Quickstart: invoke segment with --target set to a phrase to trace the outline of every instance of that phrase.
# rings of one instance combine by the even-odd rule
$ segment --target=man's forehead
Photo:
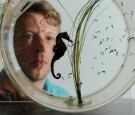
[[[46,25],[53,26],[55,25],[53,25],[48,23],[47,20],[43,14],[37,13],[26,13],[21,16],[20,17],[17,21],[17,26],[20,27],[32,27],[36,26],[45,27]]]
[[[60,28],[59,26],[56,26],[48,24],[46,20],[42,14],[32,13],[26,13],[22,15],[22,17],[21,15],[17,21],[17,23],[15,29],[17,31],[22,31],[22,33],[26,31],[40,31],[45,30],[47,32],[48,30],[48,33],[55,33],[55,32],[57,33],[58,32],[59,34]]]
[[[24,27],[30,26],[34,26],[36,22],[35,17],[32,15],[28,13],[26,13],[24,14],[18,18],[16,25],[17,23],[17,27],[23,27],[26,26]]]

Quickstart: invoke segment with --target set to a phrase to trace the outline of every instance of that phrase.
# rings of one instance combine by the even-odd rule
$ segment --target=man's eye
[[[31,35],[23,35],[22,37],[23,39],[27,39],[28,40],[33,39],[33,36]]]
[[[49,36],[48,35],[47,40],[54,40],[53,37]]]

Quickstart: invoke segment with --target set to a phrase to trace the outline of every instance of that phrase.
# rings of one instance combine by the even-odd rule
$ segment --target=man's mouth
[[[46,64],[47,66],[47,61],[38,59],[33,61],[34,66],[38,67],[39,68],[43,68]]]
[[[41,68],[45,65],[47,64],[47,62],[43,60],[38,60],[37,63],[38,67]]]
[[[33,58],[32,64],[33,62],[34,67],[38,67],[39,69],[44,67],[44,66],[48,64],[48,60],[46,58],[42,53],[38,53],[36,56],[32,56],[36,58]]]

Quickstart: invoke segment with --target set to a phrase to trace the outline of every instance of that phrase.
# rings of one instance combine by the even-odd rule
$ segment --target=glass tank
[[[25,46],[23,39],[18,38],[16,39],[17,34],[21,36],[21,35],[27,26],[23,23],[23,21],[30,25],[31,24],[34,28],[39,29],[36,22],[32,23],[34,19],[31,21],[25,19],[30,18],[27,16],[22,20],[18,24],[18,20],[25,15],[28,10],[36,3],[40,2],[42,0],[17,0],[8,0],[5,2],[0,2],[1,11],[0,20],[1,24],[0,31],[1,31],[0,38],[0,43],[1,59],[5,70],[14,85],[20,89],[25,95],[34,101],[46,107],[60,111],[69,112],[81,112],[95,109],[103,106],[110,103],[125,93],[133,84],[135,80],[135,33],[135,24],[134,26],[135,14],[134,16],[135,9],[133,5],[134,1],[132,0],[85,0],[81,1],[75,0],[47,0],[59,13],[61,18],[61,23],[59,29],[58,35],[54,37],[55,43],[51,46],[50,42],[48,46],[52,48],[54,57],[52,58],[50,66],[50,71],[46,74],[44,79],[45,81],[49,80],[53,84],[67,91],[70,94],[67,96],[60,96],[56,94],[51,93],[46,90],[39,89],[35,85],[35,81],[29,77],[30,75],[29,69],[23,65],[30,63],[28,61],[35,59],[34,55],[29,56],[26,52],[30,50],[25,51],[27,44]],[[44,20],[40,21],[40,25],[49,24],[48,28],[53,26],[53,30],[58,25],[54,25],[50,22],[47,22],[46,16]],[[32,34],[32,35],[33,45],[34,43],[38,44],[36,40],[38,36],[34,37],[38,33]],[[40,62],[45,61],[40,57],[38,57],[38,66],[42,67],[43,63]],[[16,52],[21,50],[23,52],[20,59],[18,52]],[[40,33],[48,31],[47,29],[42,29],[38,32]],[[35,13],[40,14],[37,7],[35,7]],[[20,61],[23,56],[23,58],[28,57],[25,61]],[[16,32],[18,26],[20,30]],[[26,39],[26,36],[22,36],[22,38]],[[31,40],[31,34],[29,38],[27,39]],[[49,37],[49,40],[54,38]],[[47,52],[47,45],[45,47]],[[15,42],[17,40],[20,42]],[[55,56],[57,57],[53,60]],[[50,60],[51,58],[47,59]]]

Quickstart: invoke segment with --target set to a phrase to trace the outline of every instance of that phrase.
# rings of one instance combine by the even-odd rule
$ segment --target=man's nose
[[[37,54],[39,52],[45,52],[46,50],[46,42],[43,38],[39,37],[37,37],[37,39],[35,41],[35,46]]]

